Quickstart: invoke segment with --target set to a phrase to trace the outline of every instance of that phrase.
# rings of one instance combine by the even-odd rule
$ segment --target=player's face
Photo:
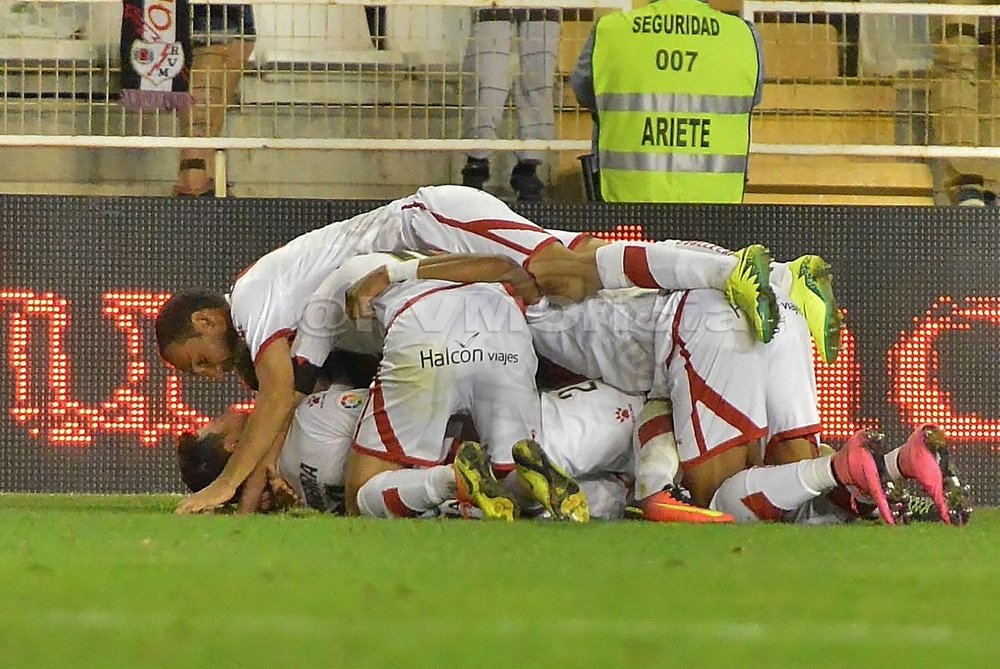
[[[181,342],[173,344],[167,348],[165,358],[167,362],[181,371],[217,382],[222,381],[225,375],[234,368],[236,360],[235,347],[226,332],[220,333],[203,333],[192,336]]]
[[[198,432],[199,436],[203,436],[209,433],[218,433],[222,435],[225,449],[231,453],[235,450],[247,420],[248,413],[238,411],[231,407],[224,412],[207,423]]]

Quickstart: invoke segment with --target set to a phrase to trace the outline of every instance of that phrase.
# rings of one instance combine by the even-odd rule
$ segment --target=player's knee
[[[388,510],[383,498],[383,480],[388,472],[382,472],[370,478],[349,497],[355,501],[357,511],[356,515],[375,518],[387,518],[394,517]]]

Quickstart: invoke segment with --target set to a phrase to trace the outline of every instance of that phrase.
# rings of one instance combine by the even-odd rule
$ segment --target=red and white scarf
[[[135,111],[184,109],[191,105],[192,98],[189,92],[191,47],[190,32],[190,20],[187,0],[123,0],[120,54],[121,72],[121,105],[127,109]]]

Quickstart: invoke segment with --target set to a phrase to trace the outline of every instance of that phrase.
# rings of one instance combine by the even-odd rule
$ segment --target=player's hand
[[[371,306],[371,301],[385,291],[390,283],[387,269],[383,266],[372,271],[354,283],[346,292],[345,309],[348,317],[354,320],[374,317],[374,310]]]
[[[174,512],[178,514],[190,514],[210,512],[224,505],[236,494],[234,489],[216,480],[208,486],[198,492],[183,498]]]
[[[261,465],[258,465],[243,483],[240,493],[240,498],[237,507],[237,513],[242,514],[251,514],[260,510],[261,505],[267,483],[266,473]]]
[[[516,295],[526,304],[533,304],[539,301],[542,296],[541,292],[534,278],[520,265],[516,265],[501,277],[500,281],[511,287]]]
[[[276,467],[268,467],[267,473],[270,508],[271,511],[278,511],[294,507],[300,504],[299,498],[288,484],[279,474]]]

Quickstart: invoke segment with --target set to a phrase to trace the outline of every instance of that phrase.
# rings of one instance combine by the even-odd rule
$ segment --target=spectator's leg
[[[378,50],[386,50],[387,23],[386,6],[365,6],[366,19],[369,33],[373,46]]]
[[[468,138],[485,139],[495,139],[510,89],[510,69],[509,65],[512,30],[512,24],[507,10],[480,10],[474,25],[463,65],[464,78],[463,83],[464,136]],[[469,152],[467,165],[463,170],[463,184],[482,189],[489,177],[489,153],[486,149]]]
[[[254,41],[237,39],[226,43],[195,46],[191,72],[191,92],[195,101],[190,109],[178,113],[182,131],[188,137],[214,137],[221,134],[225,119],[226,107],[236,101],[236,93],[243,69],[253,50]],[[173,188],[174,195],[205,195],[213,192],[214,158],[215,152],[211,149],[181,149],[178,181]]]
[[[940,144],[959,146],[979,146],[979,98],[977,69],[978,32],[976,16],[945,16],[941,23],[939,36],[935,43],[935,73],[932,94],[932,112],[935,141]],[[946,172],[949,176],[945,185],[951,202],[959,204],[983,205],[983,179],[980,166],[975,161],[956,159],[946,162]],[[977,0],[952,0],[951,4],[978,4]]]
[[[523,139],[552,139],[554,135],[553,85],[557,65],[560,28],[557,10],[530,10],[529,19],[518,24],[518,41],[520,72],[514,90],[514,97],[519,129],[519,137]],[[537,150],[517,153],[518,162],[512,174],[511,185],[517,192],[519,200],[541,200],[543,184],[536,174],[537,166],[542,162],[542,153]]]
[[[988,36],[986,45],[982,47],[979,60],[980,70],[980,134],[984,146],[1000,147],[1000,78],[1000,26],[994,24],[993,32]],[[1000,160],[983,160],[983,173],[986,204],[995,206],[996,195],[1000,190]]]

